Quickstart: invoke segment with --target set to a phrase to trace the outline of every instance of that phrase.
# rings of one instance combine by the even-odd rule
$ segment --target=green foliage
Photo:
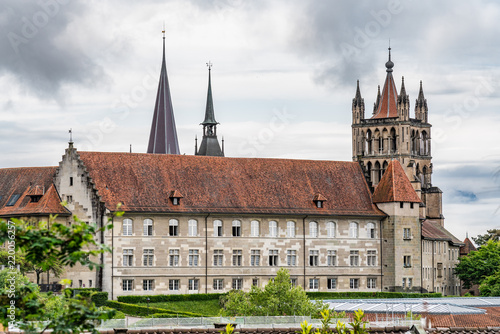
[[[455,268],[455,272],[459,278],[463,281],[463,287],[467,289],[468,288],[475,284],[482,284],[487,277],[496,274],[500,269],[500,241],[489,240],[486,244],[481,247],[476,251],[473,251],[467,256],[459,258],[459,263]]]
[[[442,297],[442,293],[415,293],[393,292],[306,292],[307,296],[312,299],[318,300],[319,299],[323,300],[328,299],[372,299],[399,298],[437,298]]]
[[[136,304],[141,303],[146,303],[148,297],[150,303],[170,302],[175,301],[190,301],[213,300],[219,300],[220,297],[226,294],[177,294],[175,295],[152,295],[130,296],[118,296],[118,301],[126,303]]]
[[[327,334],[331,333],[331,329],[330,329],[334,316],[333,312],[332,311],[331,313],[329,309],[325,309],[321,311],[321,327],[316,329],[316,334]]]
[[[413,313],[409,311],[406,314],[405,318],[408,320],[421,320],[421,315]]]
[[[234,331],[234,326],[232,324],[228,323],[225,328],[224,331],[221,331],[220,334],[232,334]]]
[[[270,281],[263,289],[252,285],[250,292],[244,292],[240,290],[234,290],[229,292],[227,296],[222,297],[223,313],[230,316],[240,315],[253,316],[260,316],[267,315],[271,316],[292,315],[309,315],[318,313],[323,307],[322,302],[315,302],[310,301],[305,292],[300,286],[292,287],[288,270],[284,268],[280,268],[275,279]]]
[[[338,320],[336,324],[336,332],[339,334],[367,334],[368,332],[366,326],[368,322],[363,320],[364,316],[365,316],[363,310],[359,310],[354,312],[354,317],[353,322],[350,322],[351,329],[347,329],[346,324]],[[332,323],[334,319],[338,313],[332,312],[328,309],[321,310],[321,327],[316,329],[315,334],[332,334],[333,332],[331,328]],[[306,320],[301,323],[301,334],[310,334],[313,326],[308,324]]]
[[[479,287],[480,293],[483,296],[500,296],[500,270],[499,270],[494,274],[485,278],[482,283]]]
[[[20,268],[21,274],[25,274],[27,272],[32,271],[34,270],[34,266],[26,260],[26,259],[23,253],[19,252],[14,252],[14,254],[9,254],[9,251],[4,249],[0,249],[0,263],[5,265],[8,266],[9,262],[13,260],[12,256],[14,256],[16,265],[15,267],[20,266]]]
[[[301,326],[301,333],[304,334],[310,334],[310,333],[312,329],[312,325],[310,324],[305,320],[300,324]]]
[[[485,245],[489,240],[498,241],[500,240],[500,229],[490,229],[492,230],[487,230],[487,233],[483,235],[479,235],[476,237],[472,237],[473,241],[477,244],[475,245],[481,246]]]
[[[360,309],[359,310],[354,312],[354,318],[353,322],[348,323],[352,328],[349,333],[354,334],[364,334],[368,333],[368,330],[366,329],[367,321],[363,321],[364,316],[365,316],[364,312]],[[339,334],[345,334],[348,332],[344,330],[344,332],[339,332]]]
[[[203,315],[199,314],[190,312],[182,312],[174,311],[158,308],[137,305],[125,303],[117,301],[108,300],[105,304],[106,306],[120,311],[128,315],[135,316],[150,316],[156,314],[170,315],[170,317],[200,317]],[[162,317],[167,317],[166,315]]]
[[[0,282],[7,282],[0,294],[0,320],[3,325],[11,328],[18,327],[26,333],[50,331],[55,334],[64,333],[92,332],[97,333],[95,326],[101,320],[108,319],[113,316],[114,312],[109,312],[98,309],[89,297],[79,296],[72,298],[68,293],[61,297],[50,294],[42,296],[37,285],[29,282],[19,273],[15,273],[16,264],[12,263],[4,277]],[[27,225],[23,220],[13,219],[8,222],[0,221],[0,244],[6,244],[9,251],[13,251],[17,254],[23,254],[25,260],[36,268],[44,271],[51,270],[56,267],[73,266],[79,263],[92,269],[98,265],[88,259],[110,250],[95,241],[92,236],[112,227],[111,225],[101,228],[86,224],[74,217],[76,223],[68,227],[62,224],[55,222],[52,216],[49,223],[40,223],[36,226]],[[37,328],[41,321],[46,321],[43,328]],[[9,283],[15,281],[20,283]]]
[[[204,316],[215,316],[219,315],[221,308],[218,300],[196,300],[192,301],[176,301],[172,302],[150,303],[140,303],[137,305],[144,306],[148,306],[152,307],[165,309],[169,310],[173,312],[191,312],[196,309],[196,313],[198,313]]]

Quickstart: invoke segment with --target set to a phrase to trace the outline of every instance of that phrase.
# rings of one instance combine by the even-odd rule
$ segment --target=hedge
[[[174,311],[165,309],[150,307],[142,306],[120,302],[121,301],[115,301],[109,300],[104,304],[107,306],[115,309],[129,315],[138,316],[150,316],[153,314],[169,314],[173,317],[202,317],[202,315],[200,314],[188,312]]]
[[[96,292],[91,295],[91,299],[97,307],[104,306],[108,300],[108,292]]]
[[[181,301],[186,301],[219,300],[220,297],[226,294],[218,293],[213,294],[183,294],[161,295],[152,295],[130,296],[119,296],[118,299],[119,302],[135,304],[140,303],[146,303],[148,297],[150,303],[168,302]]]
[[[70,296],[76,296],[76,294],[79,294],[83,296],[90,296],[91,292],[97,292],[101,291],[97,288],[67,288],[63,290],[66,291],[64,292],[69,291]]]
[[[416,293],[394,292],[306,292],[309,298],[314,299],[375,299],[400,298],[437,298],[442,297],[442,293]]]

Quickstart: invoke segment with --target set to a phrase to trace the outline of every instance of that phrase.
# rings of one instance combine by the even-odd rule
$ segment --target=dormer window
[[[44,195],[45,191],[44,187],[39,185],[35,185],[37,186],[33,186],[29,191],[26,196],[28,196],[30,197],[30,201],[31,203],[35,203],[39,202],[43,195]]]
[[[327,199],[323,196],[320,194],[318,193],[314,196],[313,201],[317,208],[322,208],[324,207],[324,203]]]
[[[183,198],[182,194],[177,190],[173,190],[172,192],[171,190],[169,197],[171,200],[173,205],[180,205],[180,199]]]

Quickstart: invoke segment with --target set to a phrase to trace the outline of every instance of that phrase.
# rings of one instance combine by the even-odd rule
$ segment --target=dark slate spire
[[[174,116],[171,97],[166,69],[165,48],[165,31],[163,31],[163,57],[159,83],[154,112],[147,153],[170,154],[180,154],[177,136]]]
[[[200,146],[199,150],[195,153],[196,155],[213,156],[224,156],[224,154],[220,147],[217,137],[217,124],[219,124],[215,119],[212,94],[211,83],[211,69],[212,65],[209,61],[207,64],[209,70],[209,74],[208,87],[206,109],[205,114],[205,118],[201,125],[203,125],[203,137]]]

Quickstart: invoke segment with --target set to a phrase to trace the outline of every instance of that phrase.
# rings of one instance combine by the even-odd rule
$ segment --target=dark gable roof
[[[421,201],[410,182],[398,160],[392,160],[389,164],[387,169],[382,177],[373,194],[373,202],[376,203],[399,202],[409,202],[420,203]]]
[[[360,167],[357,162],[317,161],[283,159],[231,158],[198,156],[92,152],[78,152],[81,159],[107,208],[113,211],[119,202],[123,202],[122,209],[126,211],[149,212],[169,212],[265,214],[336,215],[385,216],[372,202],[369,190]],[[180,192],[184,196],[176,207],[168,199],[173,190]],[[314,196],[319,193],[328,198],[323,208],[317,208],[313,200]]]
[[[58,214],[66,215],[71,213],[60,205],[61,200],[53,184],[53,180],[55,173],[57,167],[29,167],[27,168],[10,168],[0,169],[0,216],[7,217]],[[31,196],[42,197],[36,202],[31,202]],[[19,197],[14,202],[14,196]]]
[[[424,220],[422,223],[422,235],[423,239],[448,241],[456,245],[463,245],[464,243],[459,240],[448,231],[438,222],[430,220]]]

